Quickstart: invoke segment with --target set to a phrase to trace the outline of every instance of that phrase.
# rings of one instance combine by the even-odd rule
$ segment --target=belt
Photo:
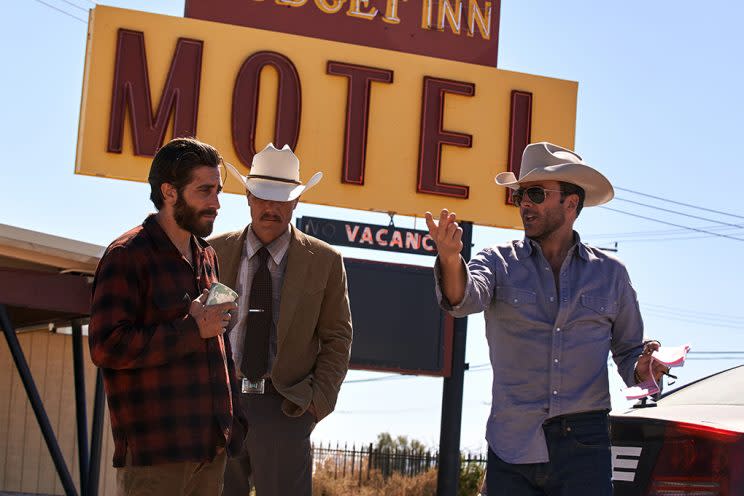
[[[557,425],[559,424],[563,426],[569,425],[573,423],[577,423],[594,420],[606,420],[607,418],[608,410],[593,410],[595,411],[590,411],[563,415],[552,417],[546,420],[543,424],[545,426]]]
[[[241,392],[244,394],[257,395],[268,394],[279,394],[279,393],[273,384],[270,378],[262,378],[255,381],[252,381],[247,378],[244,377],[240,378],[241,384]]]

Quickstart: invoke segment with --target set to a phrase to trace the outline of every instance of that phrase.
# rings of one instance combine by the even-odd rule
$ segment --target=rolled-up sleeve
[[[466,264],[461,257],[461,262],[464,266],[466,281],[464,299],[458,304],[453,306],[442,292],[441,285],[442,275],[438,256],[434,266],[435,287],[436,295],[440,307],[455,317],[462,317],[483,311],[487,308],[493,297],[496,277],[494,259],[495,255],[489,248],[480,252]]]

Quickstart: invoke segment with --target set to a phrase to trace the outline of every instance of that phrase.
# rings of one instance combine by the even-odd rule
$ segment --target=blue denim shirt
[[[622,378],[629,385],[633,384],[635,363],[642,350],[643,326],[636,295],[623,264],[606,253],[583,244],[575,232],[576,244],[570,249],[560,271],[558,288],[553,272],[538,243],[528,238],[482,250],[467,264],[465,298],[457,306],[451,306],[441,292],[439,261],[435,267],[437,297],[442,307],[456,318],[483,311],[493,373],[492,402],[486,436],[490,448],[503,460],[510,463],[539,463],[548,461],[548,452],[542,427],[544,420],[555,416],[586,411],[610,409],[607,361],[610,350]]]

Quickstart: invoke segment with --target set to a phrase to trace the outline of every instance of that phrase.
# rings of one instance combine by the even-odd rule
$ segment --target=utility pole
[[[442,408],[440,432],[439,462],[438,467],[437,496],[456,496],[458,491],[460,466],[460,443],[464,381],[467,323],[467,317],[455,319],[452,352],[452,364],[451,375],[443,380]],[[463,247],[461,254],[466,262],[470,260],[472,244],[472,222],[458,222],[463,231],[462,241]]]

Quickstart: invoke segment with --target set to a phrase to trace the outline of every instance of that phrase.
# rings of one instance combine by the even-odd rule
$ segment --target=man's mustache
[[[199,212],[199,216],[203,216],[208,215],[217,216],[218,214],[217,210],[215,209],[204,209],[200,211]]]
[[[277,215],[265,213],[261,216],[261,220],[270,221],[281,221],[281,217]]]

